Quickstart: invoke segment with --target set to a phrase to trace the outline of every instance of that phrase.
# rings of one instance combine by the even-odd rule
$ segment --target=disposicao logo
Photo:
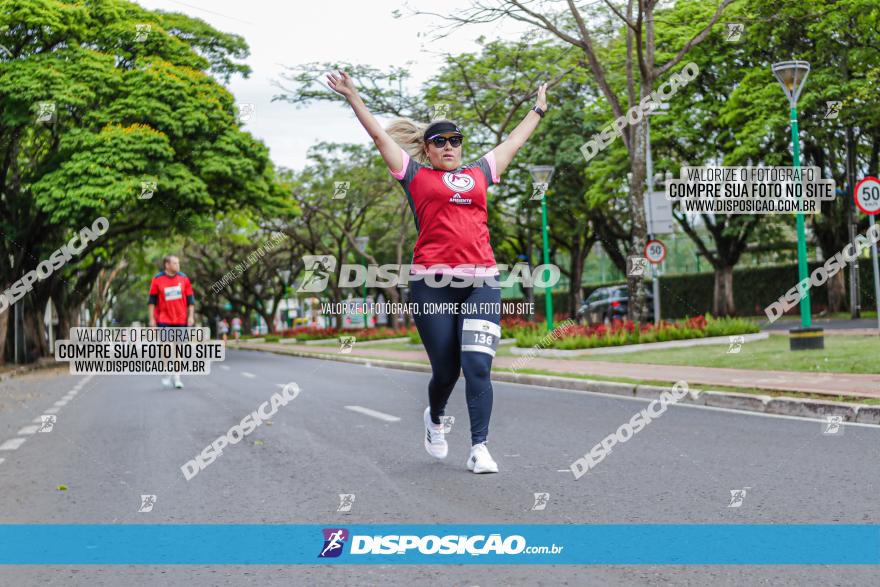
[[[344,545],[349,536],[348,530],[343,528],[326,528],[322,530],[324,538],[322,550],[318,556],[320,558],[329,558],[338,557],[342,554]]]

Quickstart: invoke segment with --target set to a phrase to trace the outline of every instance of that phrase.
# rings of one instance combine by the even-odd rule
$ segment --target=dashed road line
[[[57,414],[61,408],[55,407],[47,409],[45,411],[46,414]]]
[[[395,422],[400,421],[400,418],[395,416],[360,406],[348,405],[344,407],[349,410],[379,419],[388,422]]]
[[[0,450],[15,450],[19,448],[26,440],[26,438],[12,438],[0,445]]]
[[[257,376],[253,374],[248,372],[242,372],[241,374],[246,377],[250,378],[254,378]]]
[[[23,428],[16,433],[19,435],[28,435],[36,433],[40,426],[34,425],[28,425]]]

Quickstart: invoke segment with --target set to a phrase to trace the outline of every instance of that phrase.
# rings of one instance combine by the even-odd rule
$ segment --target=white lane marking
[[[78,394],[78,390],[75,389],[71,389],[67,394],[68,395],[74,396]]]
[[[36,433],[40,427],[36,425],[30,425],[23,428],[16,433],[19,435],[28,435]]]
[[[56,414],[59,412],[59,408],[55,407],[54,407],[46,410],[45,411],[46,414]],[[40,421],[42,422],[42,418]]]
[[[254,378],[257,376],[253,374],[248,372],[242,372],[241,374],[246,377],[250,378]]]
[[[276,387],[282,388],[286,387],[286,384],[275,383]]]
[[[42,423],[42,416],[38,416],[31,422],[38,423]]]
[[[19,448],[26,440],[26,438],[12,438],[0,445],[0,450],[15,450]]]
[[[2,464],[5,460],[4,458],[0,458],[0,464]]]
[[[563,469],[561,470],[556,470],[556,472],[571,473],[571,469]]]
[[[52,405],[60,407],[64,406],[68,403],[67,401],[62,399],[62,400],[57,401]]]
[[[344,407],[349,410],[389,422],[395,422],[400,421],[400,418],[395,416],[360,406],[348,405]]]
[[[230,367],[226,365],[220,365],[220,368],[224,370],[230,370]]]

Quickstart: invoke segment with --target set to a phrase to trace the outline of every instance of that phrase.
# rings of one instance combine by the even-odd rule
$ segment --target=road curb
[[[0,382],[10,379],[22,374],[37,370],[47,369],[57,366],[63,366],[64,363],[57,361],[54,358],[44,357],[39,359],[34,363],[23,365],[1,374],[0,375]]]
[[[880,425],[880,406],[858,405],[856,412],[856,422],[861,423],[875,424]]]
[[[779,397],[770,399],[765,410],[769,413],[808,417],[844,416],[845,421],[856,421],[856,406],[839,402],[835,402],[806,399]]]
[[[758,412],[766,412],[767,403],[772,399],[770,396],[748,394],[733,392],[709,391],[705,391],[700,394],[704,404],[707,406]]]
[[[711,390],[703,390],[698,393],[693,391],[679,402],[735,410],[814,418],[836,415],[842,416],[845,421],[880,425],[880,406],[867,405],[799,398],[770,396]],[[504,382],[649,399],[659,399],[662,392],[671,390],[672,386],[666,387],[534,374],[495,370],[490,377],[494,381]],[[262,351],[308,358],[329,360],[426,373],[432,372],[429,365],[403,362],[385,359],[375,359],[339,354],[329,354],[300,351],[288,348],[249,348],[244,350]]]

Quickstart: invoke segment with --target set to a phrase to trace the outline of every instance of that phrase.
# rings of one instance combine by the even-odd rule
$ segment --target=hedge
[[[782,296],[799,281],[797,264],[735,268],[733,273],[734,302],[739,316],[763,316],[765,307]],[[691,274],[660,276],[661,315],[665,318],[674,319],[711,313],[714,288],[714,271]],[[874,310],[876,306],[874,293],[872,262],[870,258],[859,258],[859,267],[862,310]],[[810,290],[812,313],[816,314],[828,308],[827,284]],[[554,312],[568,312],[568,292],[553,292],[553,302]],[[624,280],[590,285],[583,288],[584,299],[600,287],[624,285]],[[544,315],[544,292],[535,292],[535,312]],[[848,267],[844,272],[847,306],[849,297],[849,272]],[[825,262],[808,262],[810,273]],[[800,311],[796,305],[788,314],[796,314]]]

